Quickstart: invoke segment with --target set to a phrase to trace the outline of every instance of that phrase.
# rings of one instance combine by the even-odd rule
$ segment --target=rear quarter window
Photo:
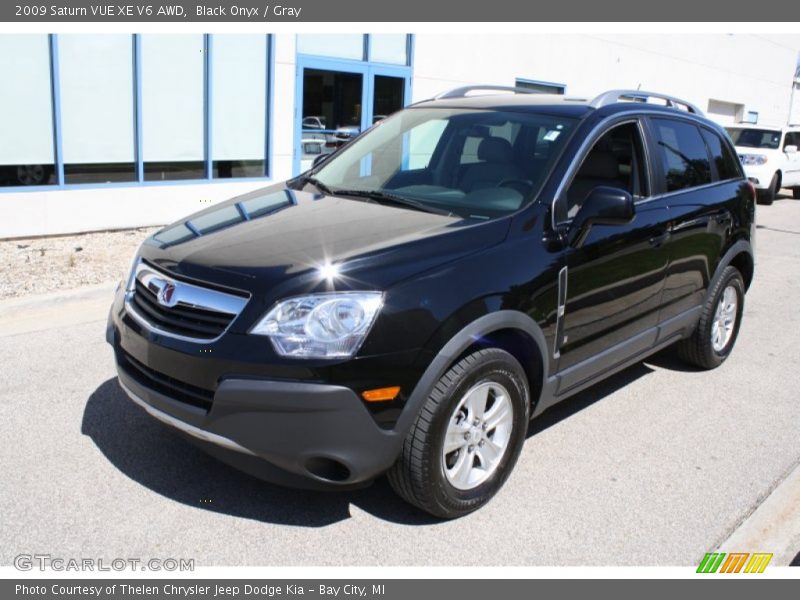
[[[718,180],[723,181],[739,178],[743,176],[738,159],[734,155],[730,149],[728,144],[723,141],[719,135],[707,129],[703,128],[702,133],[715,166]]]
[[[660,160],[662,168],[664,191],[671,192],[711,183],[711,174],[709,158],[705,143],[698,128],[693,124],[672,119],[652,119],[653,128],[657,147],[656,155]]]

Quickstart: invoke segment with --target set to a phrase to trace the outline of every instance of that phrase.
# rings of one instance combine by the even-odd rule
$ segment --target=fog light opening
[[[306,470],[317,477],[328,481],[341,482],[346,481],[351,475],[349,468],[342,463],[333,459],[322,457],[312,457],[306,461],[305,466]]]

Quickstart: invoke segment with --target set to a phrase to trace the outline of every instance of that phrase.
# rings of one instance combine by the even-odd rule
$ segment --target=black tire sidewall
[[[779,176],[777,171],[773,176],[767,189],[758,192],[757,197],[758,204],[770,205],[773,203],[779,191]]]
[[[772,178],[766,195],[768,203],[771,204],[776,198],[780,190],[780,176],[776,172]]]
[[[501,350],[492,349],[486,352],[486,356],[477,367],[469,370],[448,389],[446,400],[441,403],[432,424],[433,440],[430,447],[429,472],[432,476],[433,494],[437,503],[451,510],[468,512],[487,502],[500,488],[508,477],[516,462],[524,442],[529,420],[529,396],[524,372],[518,362],[509,354]],[[480,485],[470,490],[460,490],[450,484],[445,474],[441,456],[445,434],[451,416],[461,398],[472,387],[484,381],[491,381],[500,384],[508,391],[514,412],[511,438],[504,456],[493,475]]]

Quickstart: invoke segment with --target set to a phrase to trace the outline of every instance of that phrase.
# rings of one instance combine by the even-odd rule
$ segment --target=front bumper
[[[771,164],[770,166],[769,161],[762,165],[745,165],[744,167],[745,173],[748,179],[754,186],[757,190],[764,190],[768,189],[771,183],[775,170]]]
[[[179,431],[220,459],[264,479],[291,486],[318,488],[361,486],[389,468],[399,455],[402,439],[398,432],[381,428],[354,391],[348,387],[315,382],[265,379],[251,376],[231,376],[220,380],[207,405],[189,401],[161,386],[158,378],[149,379],[148,374],[165,356],[165,348],[152,343],[124,319],[124,309],[118,299],[111,311],[105,337],[114,347],[120,385],[130,398],[152,416]],[[176,386],[181,383],[167,377]]]

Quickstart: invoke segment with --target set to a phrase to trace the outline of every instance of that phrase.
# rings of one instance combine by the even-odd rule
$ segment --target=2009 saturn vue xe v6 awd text
[[[561,400],[674,342],[683,358],[705,369],[721,365],[733,348],[741,321],[745,292],[752,280],[755,196],[725,132],[688,103],[664,95],[611,90],[590,101],[481,87],[482,96],[463,88],[411,106],[377,124],[297,178],[220,203],[161,230],[142,243],[127,281],[119,285],[106,334],[115,351],[120,384],[134,402],[220,459],[266,479],[303,487],[350,487],[364,485],[385,472],[401,497],[434,515],[450,519],[486,504],[507,479],[520,453],[529,419]]]

